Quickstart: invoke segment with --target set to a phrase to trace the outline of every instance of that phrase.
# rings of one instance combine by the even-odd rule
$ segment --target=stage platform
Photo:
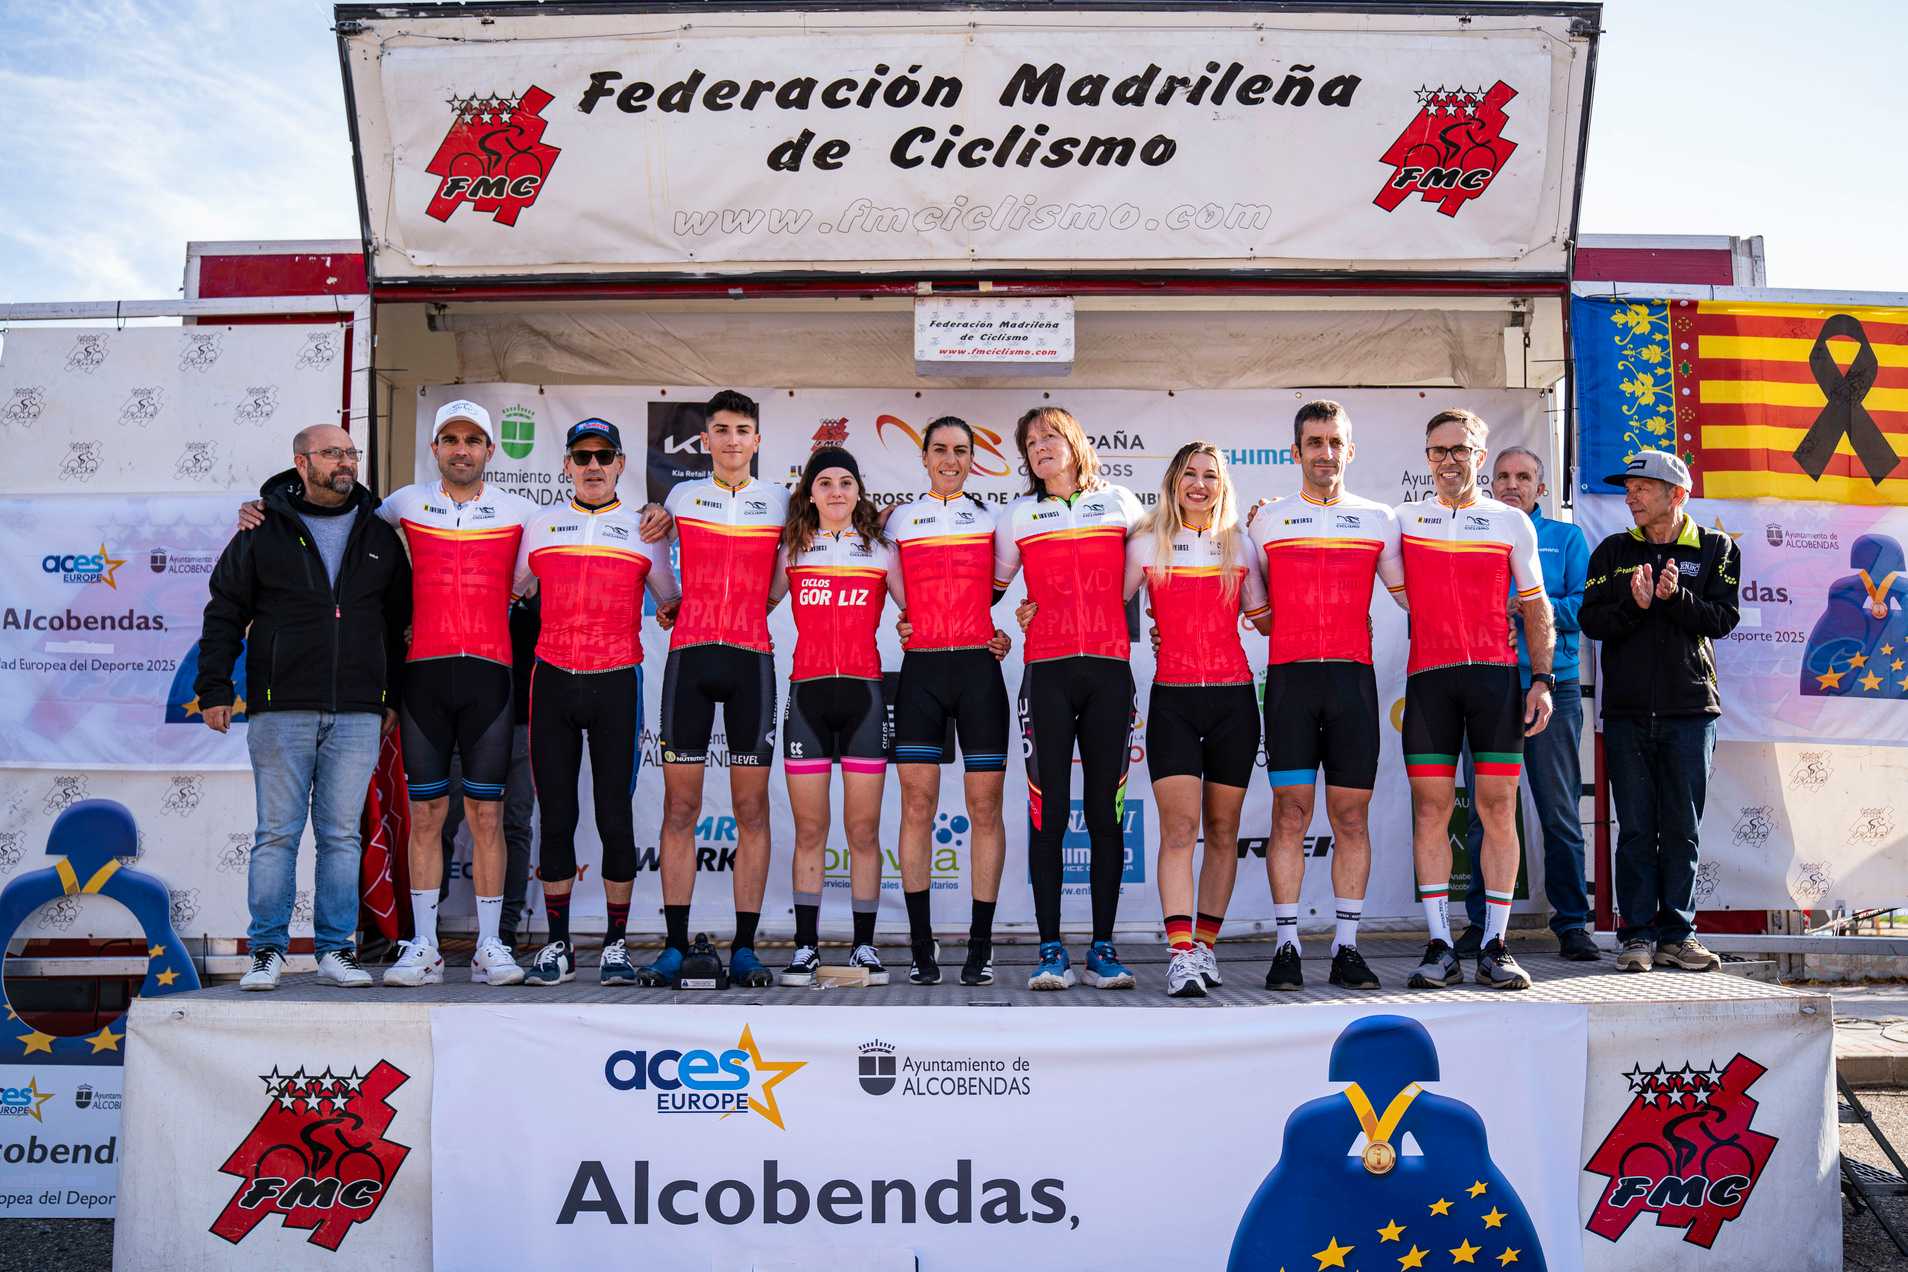
[[[1360,948],[1386,988],[1365,993],[1329,987],[1328,939],[1308,940],[1304,991],[1266,992],[1269,940],[1222,942],[1222,986],[1203,999],[1167,998],[1163,945],[1122,942],[1137,990],[1027,991],[1034,944],[996,945],[996,985],[960,986],[961,945],[944,945],[940,986],[908,985],[902,948],[887,986],[682,992],[599,986],[596,950],[584,949],[575,983],[549,990],[471,985],[466,952],[452,949],[442,986],[345,991],[297,974],[272,993],[244,993],[233,982],[134,1004],[127,1028],[116,1267],[127,1269],[588,1266],[640,1254],[646,1267],[704,1272],[928,1272],[1034,1264],[1056,1272],[1225,1267],[1234,1232],[1258,1222],[1298,1243],[1249,1270],[1315,1269],[1356,1247],[1347,1269],[1485,1262],[1588,1272],[1659,1272],[1720,1259],[1735,1270],[1838,1268],[1841,1248],[1832,1091],[1833,1014],[1829,998],[1722,972],[1630,974],[1560,959],[1548,933],[1512,941],[1535,986],[1526,992],[1404,989],[1423,943],[1374,933]],[[1396,1166],[1371,1172],[1353,1090],[1390,1118]],[[1200,1162],[1198,1189],[1154,1187],[1164,1154],[1192,1152]]]
[[[1722,971],[1696,974],[1661,968],[1645,974],[1617,972],[1609,952],[1597,963],[1570,962],[1556,955],[1554,939],[1547,934],[1512,935],[1512,951],[1534,980],[1531,990],[1505,993],[1472,983],[1443,990],[1407,990],[1405,982],[1422,955],[1423,941],[1387,937],[1361,942],[1360,949],[1383,985],[1379,991],[1344,990],[1329,985],[1329,939],[1311,938],[1304,944],[1304,990],[1268,991],[1262,985],[1275,947],[1271,940],[1222,941],[1217,950],[1224,984],[1203,998],[1174,999],[1164,993],[1167,950],[1159,944],[1121,943],[1120,956],[1140,982],[1132,991],[1103,991],[1079,985],[1066,992],[1036,992],[1025,988],[1038,952],[1034,943],[995,944],[995,984],[967,987],[958,981],[965,945],[945,942],[941,950],[942,984],[927,987],[909,984],[906,948],[882,947],[891,979],[887,986],[740,989],[717,993],[601,986],[597,981],[598,950],[580,950],[576,981],[555,988],[495,987],[469,982],[468,950],[446,949],[445,983],[417,989],[342,990],[319,980],[315,974],[287,975],[270,995],[241,991],[233,981],[167,1000],[172,1004],[234,998],[256,1003],[374,1001],[428,1006],[614,1002],[646,1005],[899,1006],[1161,1007],[1189,1009],[1335,1003],[1374,1008],[1418,1004],[1490,1001],[1597,1004],[1733,1002],[1793,998],[1828,1004],[1825,998],[1732,974],[1732,967],[1750,971],[1758,964],[1725,964]],[[823,965],[846,965],[847,945],[822,948]],[[788,947],[763,946],[758,952],[774,968],[789,956]],[[638,964],[653,956],[657,947],[630,949]],[[1070,946],[1078,968],[1083,949]],[[1463,960],[1468,977],[1475,963]]]

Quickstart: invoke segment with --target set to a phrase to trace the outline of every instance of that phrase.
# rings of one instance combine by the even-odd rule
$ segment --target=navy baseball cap
[[[578,441],[592,437],[599,437],[607,440],[612,448],[620,452],[622,448],[619,430],[616,425],[598,417],[591,417],[578,422],[569,429],[565,442],[566,449],[574,447]]]

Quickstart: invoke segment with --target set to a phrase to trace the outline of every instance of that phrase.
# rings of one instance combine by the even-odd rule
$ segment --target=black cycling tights
[[[591,673],[573,673],[538,660],[532,669],[529,742],[533,780],[540,811],[540,878],[551,883],[574,878],[576,867],[574,838],[579,816],[579,772],[587,733],[597,831],[603,847],[601,875],[607,882],[629,882],[636,876],[632,802],[640,759],[638,740],[641,703],[641,667]]]
[[[1018,705],[1029,788],[1030,816],[1029,865],[1041,941],[1059,940],[1062,888],[1067,876],[1062,849],[1071,814],[1071,779],[1076,742],[1082,771],[1082,812],[1090,843],[1089,873],[1094,940],[1111,940],[1126,857],[1120,805],[1128,770],[1135,703],[1130,665],[1112,659],[1082,656],[1033,663],[1024,669]]]

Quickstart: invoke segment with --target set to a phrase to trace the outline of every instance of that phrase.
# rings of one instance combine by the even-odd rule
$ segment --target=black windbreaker
[[[295,469],[278,474],[261,486],[265,520],[258,528],[234,535],[211,576],[195,686],[201,708],[234,704],[232,671],[245,641],[248,715],[277,709],[376,713],[396,705],[403,661],[405,633],[411,623],[411,574],[407,556],[395,530],[375,514],[379,500],[360,484],[349,498],[357,510],[335,582],[328,578],[324,562],[297,512],[303,501],[303,481]]]
[[[1698,527],[1686,513],[1678,536],[1669,544],[1650,543],[1639,528],[1609,536],[1592,552],[1579,619],[1582,633],[1601,642],[1601,675],[1598,690],[1603,718],[1716,715],[1721,713],[1713,643],[1732,632],[1739,621],[1740,552],[1734,541],[1724,532]],[[1631,579],[1639,565],[1648,564],[1656,574],[1671,557],[1678,562],[1679,590],[1671,600],[1654,600],[1647,610],[1638,606],[1631,593]]]

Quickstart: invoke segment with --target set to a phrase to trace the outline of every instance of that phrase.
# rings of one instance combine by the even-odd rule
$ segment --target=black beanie
[[[851,452],[841,447],[829,445],[820,447],[811,453],[803,472],[800,488],[805,493],[811,491],[813,479],[824,469],[840,467],[849,471],[865,495],[866,489],[857,461]]]

